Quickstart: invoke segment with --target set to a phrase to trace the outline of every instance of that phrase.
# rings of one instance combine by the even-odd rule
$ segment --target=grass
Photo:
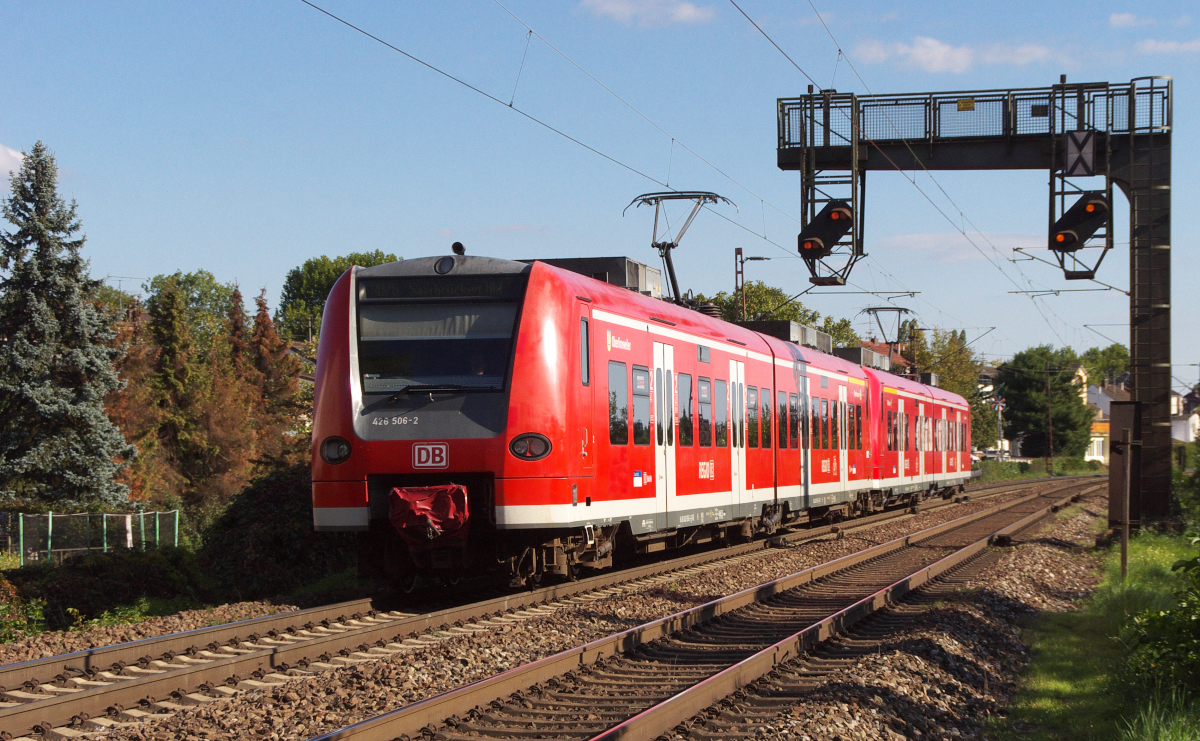
[[[1030,462],[984,460],[975,465],[982,473],[973,483],[986,483],[1046,477],[1045,461],[1040,459]],[[1055,476],[1101,473],[1103,469],[1098,462],[1086,462],[1079,458],[1055,457],[1052,465]]]
[[[1179,692],[1151,698],[1132,720],[1122,723],[1119,729],[1119,741],[1193,741],[1200,737],[1200,704],[1187,701]]]
[[[1117,637],[1132,616],[1143,610],[1167,607],[1172,603],[1172,590],[1182,582],[1169,568],[1176,560],[1195,554],[1185,538],[1176,536],[1145,533],[1131,540],[1127,583],[1120,583],[1119,546],[1112,549],[1103,562],[1101,586],[1083,608],[1076,612],[1043,614],[1024,633],[1034,657],[1021,681],[1021,689],[1010,708],[1008,717],[993,724],[989,736],[1001,741],[1170,741],[1176,738],[1200,739],[1200,710],[1178,697],[1147,696],[1142,690],[1122,684],[1120,667],[1127,652]]]

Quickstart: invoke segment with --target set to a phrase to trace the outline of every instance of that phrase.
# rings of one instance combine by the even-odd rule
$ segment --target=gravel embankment
[[[8,664],[115,644],[253,618],[298,609],[294,606],[261,602],[240,602],[199,610],[184,611],[170,616],[155,617],[134,623],[89,628],[79,631],[50,631],[14,642],[0,644],[0,664]]]
[[[947,507],[825,540],[765,552],[758,558],[743,561],[734,566],[716,568],[651,588],[577,606],[560,607],[550,616],[526,620],[508,627],[464,635],[372,662],[300,677],[276,688],[248,692],[222,703],[182,711],[157,723],[120,730],[114,737],[124,739],[166,739],[203,738],[212,741],[241,738],[304,739],[498,673],[633,626],[723,596],[991,506],[1014,495],[1005,495],[988,500]]]
[[[1087,498],[1082,512],[1072,513],[1007,549],[961,591],[926,608],[907,628],[889,637],[877,654],[856,657],[834,671],[828,680],[776,720],[755,729],[757,738],[802,741],[880,739],[948,739],[967,741],[986,738],[989,717],[1002,713],[1018,688],[1017,679],[1031,657],[1013,620],[1043,611],[1068,611],[1095,588],[1097,580],[1097,555],[1074,552],[1074,546],[1093,546],[1093,523],[1106,519],[1106,498],[1099,496]]]

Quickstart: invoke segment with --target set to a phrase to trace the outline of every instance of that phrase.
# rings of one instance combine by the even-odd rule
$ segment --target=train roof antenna
[[[673,191],[642,194],[635,198],[622,213],[632,206],[653,205],[655,209],[655,217],[652,238],[652,247],[658,250],[668,274],[673,302],[681,305],[685,302],[680,292],[670,251],[676,248],[700,209],[707,204],[727,203],[737,208],[729,199],[711,192],[689,191],[685,192]],[[686,220],[679,229],[673,241],[659,241],[658,236],[659,213],[662,207],[662,202],[668,200],[694,200],[694,207]]]

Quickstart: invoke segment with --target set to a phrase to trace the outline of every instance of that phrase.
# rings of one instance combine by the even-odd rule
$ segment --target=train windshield
[[[486,390],[503,389],[510,358],[518,306],[516,302],[439,302],[402,304],[360,304],[358,311],[359,331],[359,364],[363,377],[363,392],[384,393],[398,391],[409,386],[434,386]]]

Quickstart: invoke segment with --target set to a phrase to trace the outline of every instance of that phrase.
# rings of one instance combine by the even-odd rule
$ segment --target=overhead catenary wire
[[[444,77],[518,114],[534,123],[628,171],[666,188],[664,183],[644,172],[609,155],[524,111],[413,55],[357,26],[308,0],[298,1],[374,41]]]
[[[484,97],[615,165],[671,191],[668,185],[647,173],[600,150],[523,110],[514,104],[510,104],[456,76],[406,51],[316,4],[310,0],[298,0],[303,4],[356,32],[443,77]],[[668,133],[565,55],[507,9],[500,5],[515,19],[541,40],[642,117],[653,126],[669,137]],[[759,196],[690,148],[672,137],[681,147],[728,179],[780,213],[796,221],[793,217]],[[784,246],[715,210],[707,209],[716,216],[786,252],[789,258],[800,259]],[[863,290],[861,286],[854,286]]]
[[[960,217],[969,223],[989,245],[996,254],[997,260],[989,257],[960,224],[956,224],[954,220],[921,188],[914,178],[904,176],[942,217],[957,231],[995,268],[1010,282],[1017,288],[1021,288],[1020,284],[1005,272],[998,260],[1003,259],[1000,255],[999,251],[970,220],[921,162],[922,167],[941,192],[959,212]],[[816,87],[820,87],[819,83],[810,75],[759,26],[741,7],[735,0],[730,0],[730,2],[781,55],[811,83]],[[842,57],[846,59],[847,64],[865,87],[869,88],[848,57],[841,48],[817,11],[818,18],[826,29]],[[856,134],[861,136],[867,143],[875,148],[893,167],[896,171],[904,175],[904,171],[892,160],[872,138],[866,136],[860,131]],[[1042,310],[1035,297],[1031,297],[1031,301],[1043,320],[1063,345],[1067,344]],[[1018,267],[1018,271],[1032,288],[1033,282]],[[1070,326],[1063,320],[1055,314],[1056,318],[1065,325]],[[816,12],[815,4],[813,6],[814,12]],[[874,93],[870,95],[875,98]]]
[[[916,153],[911,144],[902,134],[899,128],[887,113],[886,109],[881,109],[884,118],[896,133],[898,137],[915,161],[921,168],[943,195],[959,213],[960,217],[973,228],[976,233],[989,245],[997,257],[1001,257],[999,250],[957,204]],[[844,58],[847,64],[866,90],[871,98],[877,97],[865,80],[842,49],[840,44],[816,7],[814,0],[807,0],[814,13],[834,44],[838,51],[839,59]],[[1047,305],[1051,312],[1058,321],[1075,330],[1078,334],[1082,335],[1082,333],[1064,320],[1051,308]],[[1114,290],[1121,291],[1127,295],[1129,291],[1125,291],[1093,278],[1090,281]],[[1017,271],[1026,282],[1032,287],[1034,282],[1017,266]],[[1061,337],[1053,327],[1051,328],[1062,343]],[[1053,264],[1039,258],[1033,258],[1050,265],[1054,265]],[[959,225],[958,230],[966,236],[965,230]],[[1033,301],[1036,309],[1036,297],[1031,297],[1031,301]],[[1000,269],[1000,265],[996,264],[997,269]],[[915,179],[911,181],[916,185]]]

